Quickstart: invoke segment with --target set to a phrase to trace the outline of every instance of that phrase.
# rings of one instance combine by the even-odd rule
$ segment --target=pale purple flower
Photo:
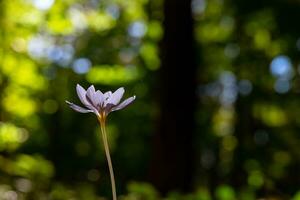
[[[91,113],[89,112],[95,113],[98,117],[103,118],[104,118],[111,112],[122,109],[134,101],[136,97],[134,96],[130,97],[126,99],[122,102],[120,103],[121,99],[123,96],[124,92],[125,92],[123,87],[122,87],[118,89],[113,93],[110,91],[103,93],[99,90],[96,91],[93,85],[91,86],[86,90],[78,84],[77,84],[76,88],[77,94],[81,102],[85,107],[85,108],[79,106],[72,103],[68,101],[65,102],[74,110],[81,113]]]

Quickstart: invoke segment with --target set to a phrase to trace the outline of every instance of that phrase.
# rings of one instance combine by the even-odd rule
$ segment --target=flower
[[[118,89],[113,93],[110,91],[103,93],[99,90],[96,91],[94,86],[92,85],[86,90],[81,86],[78,83],[76,87],[77,94],[81,102],[86,108],[81,107],[72,103],[68,101],[65,102],[74,110],[81,113],[94,113],[101,119],[105,119],[107,115],[111,112],[122,109],[134,101],[136,97],[134,96],[130,97],[126,99],[122,102],[120,104],[121,98],[122,98],[125,91],[123,87],[122,87]]]
[[[92,85],[86,90],[78,84],[77,84],[76,88],[77,94],[80,100],[85,107],[85,108],[79,106],[66,100],[66,102],[72,109],[78,112],[85,113],[89,113],[91,112],[96,114],[101,128],[102,137],[110,174],[112,190],[113,200],[117,200],[117,196],[115,184],[114,174],[110,155],[105,123],[107,115],[111,112],[122,109],[134,101],[136,97],[134,96],[130,97],[126,99],[120,103],[121,100],[125,91],[123,87],[119,88],[113,93],[110,91],[103,93],[99,90],[96,91],[93,85]]]

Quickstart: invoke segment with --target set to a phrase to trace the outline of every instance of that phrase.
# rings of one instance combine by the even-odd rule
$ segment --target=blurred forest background
[[[102,91],[113,90],[124,85],[128,96],[137,95],[136,101],[130,106],[109,116],[108,129],[119,197],[124,200],[156,200],[162,198],[170,200],[252,200],[261,198],[273,200],[287,199],[300,200],[300,21],[300,0],[98,0],[0,0],[0,200],[78,200],[111,199],[110,181],[98,125],[94,114],[85,115],[74,112],[65,103],[65,99],[79,103],[75,90],[77,82],[85,87],[93,84]]]

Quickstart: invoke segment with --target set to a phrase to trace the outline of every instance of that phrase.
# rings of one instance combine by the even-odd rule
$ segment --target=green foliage
[[[145,183],[141,183],[133,182],[131,183],[129,183],[128,188],[129,195],[123,199],[125,200],[142,199],[149,200],[155,200],[159,198],[158,192],[149,184]]]
[[[0,123],[0,151],[3,151],[12,152],[18,149],[22,143],[26,141],[28,137],[28,132],[24,129],[19,128],[14,125],[10,123]]]
[[[121,85],[125,83],[131,82],[138,79],[139,74],[136,67],[130,66],[126,67],[122,66],[111,66],[104,65],[100,66],[95,66],[91,69],[87,75],[87,80],[92,83],[96,84],[113,85]]]
[[[300,198],[300,192],[297,192],[293,198],[293,200],[299,200]]]
[[[54,174],[54,169],[52,163],[39,156],[19,155],[18,156],[14,162],[12,172],[13,174],[21,176],[32,179],[36,179],[47,180],[53,176]]]
[[[232,200],[236,199],[234,190],[233,189],[233,188],[227,185],[223,185],[219,186],[216,190],[216,198],[219,200]]]

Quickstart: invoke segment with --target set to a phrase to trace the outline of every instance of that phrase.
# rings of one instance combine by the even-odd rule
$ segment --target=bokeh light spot
[[[227,57],[232,59],[237,57],[238,56],[240,52],[240,48],[239,45],[235,44],[227,44],[224,50],[225,57],[226,55]]]
[[[92,64],[90,60],[86,58],[79,58],[77,59],[76,59],[73,63],[72,67],[73,71],[77,73],[78,74],[84,74],[88,72],[89,71]]]
[[[241,80],[238,85],[239,93],[244,96],[249,95],[251,93],[252,89],[252,83],[248,80]]]
[[[32,37],[29,41],[28,46],[28,52],[31,57],[34,58],[40,59],[46,56],[47,54],[48,47],[52,46],[52,41],[51,39],[47,37],[41,36],[37,35],[39,36]]]
[[[276,80],[276,81],[274,85],[274,88],[277,93],[282,94],[287,93],[289,91],[291,86],[290,85],[290,81],[288,80],[283,79],[280,79]]]
[[[112,4],[114,5],[111,5],[106,8],[106,12],[110,15],[115,19],[118,19],[120,15],[120,9],[118,5]]]
[[[222,105],[227,106],[231,105],[236,101],[238,89],[236,83],[236,79],[235,75],[231,72],[228,71],[224,71],[220,76],[219,80],[223,88],[223,89],[219,97],[219,99]]]
[[[235,192],[232,187],[231,187],[227,185],[222,185],[218,187],[217,186],[216,192],[216,196],[217,200],[234,200],[236,199],[235,194]]]
[[[235,139],[237,138],[231,135],[227,135],[229,136],[225,136],[222,141],[223,148],[227,151],[231,151],[234,150],[234,149],[238,143],[237,139]]]
[[[29,179],[21,178],[19,179],[17,179],[15,183],[16,188],[20,191],[26,193],[31,191],[32,187],[32,183]]]
[[[92,169],[88,171],[87,176],[88,180],[93,181],[93,182],[99,180],[100,176],[100,172],[99,171],[95,169]]]
[[[143,37],[146,32],[146,26],[143,22],[139,21],[138,21],[131,23],[128,29],[128,32],[131,37],[139,38]]]
[[[8,200],[18,200],[18,195],[15,191],[11,190],[6,192],[3,194],[3,199]]]
[[[192,3],[192,10],[193,14],[198,15],[198,14],[202,14],[205,11],[206,7],[206,0],[193,0]]]
[[[274,77],[281,78],[289,79],[291,78],[293,74],[293,70],[291,62],[289,58],[289,57],[282,55],[275,57],[272,61],[270,65],[270,69],[271,73]]]
[[[260,171],[256,170],[254,171],[253,171],[249,174],[248,179],[248,184],[256,188],[258,188],[262,186],[264,182],[263,174]]]
[[[33,5],[38,9],[43,10],[47,10],[51,8],[55,1],[56,0],[33,0]]]

